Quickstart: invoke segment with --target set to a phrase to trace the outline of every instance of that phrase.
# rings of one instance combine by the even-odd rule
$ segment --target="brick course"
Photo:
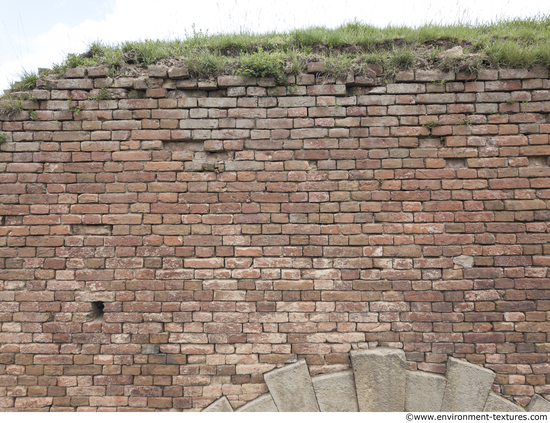
[[[187,70],[154,66],[148,78],[115,79],[110,100],[94,100],[102,86],[110,87],[105,68],[71,69],[63,80],[41,81],[33,99],[16,115],[0,115],[0,130],[9,140],[0,146],[0,404],[5,411],[20,409],[100,411],[159,409],[200,410],[224,394],[237,407],[267,391],[262,374],[303,357],[315,375],[349,368],[349,350],[382,345],[405,350],[409,368],[444,373],[448,355],[464,359],[496,371],[494,390],[525,405],[535,393],[550,399],[550,272],[550,154],[546,71],[490,70],[473,75],[419,71],[398,73],[396,83],[374,86],[372,77],[333,84],[312,73],[289,78],[289,86],[276,87],[271,78],[224,76],[209,82],[189,80]]]

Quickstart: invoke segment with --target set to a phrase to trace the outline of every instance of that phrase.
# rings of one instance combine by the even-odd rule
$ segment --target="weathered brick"
[[[226,75],[210,81],[189,80],[186,68],[150,67],[150,77],[107,79],[106,68],[68,69],[64,79],[51,81],[59,89],[40,89],[32,106],[40,119],[30,119],[27,112],[0,119],[8,140],[0,154],[0,373],[0,398],[0,407],[109,410],[186,408],[199,409],[225,394],[236,407],[262,392],[263,373],[302,354],[322,374],[326,365],[349,365],[349,345],[370,342],[406,350],[410,368],[444,373],[448,354],[494,369],[503,392],[522,402],[548,381],[548,280],[550,172],[548,168],[547,73],[536,70],[480,70],[477,78],[455,74],[415,70],[399,73],[394,84],[374,86],[375,79],[318,77],[312,73],[289,78],[290,87],[276,86],[275,78],[252,78]],[[89,101],[113,83],[118,99]],[[139,90],[146,98],[132,99],[120,88]],[[83,110],[78,114],[69,110],[69,95]]]
[[[331,95],[342,96],[346,94],[346,85],[313,85],[307,87],[307,91],[308,95],[314,96],[323,95]]]

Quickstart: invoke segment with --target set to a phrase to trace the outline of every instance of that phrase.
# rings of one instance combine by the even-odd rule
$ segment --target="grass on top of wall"
[[[69,54],[65,61],[49,70],[41,70],[40,74],[56,73],[61,74],[69,67],[105,65],[111,69],[111,76],[131,75],[130,70],[161,62],[188,67],[191,77],[205,78],[222,74],[228,74],[273,77],[282,82],[285,75],[296,74],[305,70],[308,61],[326,60],[327,66],[326,74],[336,76],[351,73],[358,75],[366,71],[366,63],[379,64],[384,68],[384,79],[389,80],[400,70],[412,68],[476,71],[482,68],[492,67],[527,68],[535,66],[550,67],[550,16],[540,16],[535,18],[508,20],[485,24],[459,24],[445,25],[429,24],[415,28],[400,26],[391,26],[379,28],[356,21],[331,29],[315,27],[282,33],[253,34],[249,33],[209,35],[194,30],[184,38],[169,41],[157,40],[145,40],[109,45],[97,42],[90,45],[88,51],[82,54]],[[39,75],[35,73],[25,73],[19,82],[12,84],[11,91],[28,90],[34,88]],[[466,56],[454,59],[437,60],[436,54],[458,45],[462,46]]]

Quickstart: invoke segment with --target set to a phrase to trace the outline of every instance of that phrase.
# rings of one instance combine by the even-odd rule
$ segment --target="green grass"
[[[69,54],[64,62],[54,66],[51,72],[61,74],[69,67],[107,65],[111,70],[111,76],[124,75],[130,66],[148,66],[169,57],[188,67],[192,77],[201,78],[225,74],[275,77],[280,83],[285,75],[301,73],[306,67],[308,58],[312,56],[327,60],[327,75],[361,74],[366,72],[366,62],[382,65],[386,79],[390,79],[397,71],[429,63],[431,68],[475,71],[482,67],[495,67],[526,68],[536,66],[550,67],[550,16],[540,16],[533,18],[509,20],[484,24],[466,24],[462,23],[447,25],[430,24],[414,28],[402,26],[391,26],[379,28],[356,21],[331,29],[316,27],[280,33],[255,34],[251,33],[208,35],[194,30],[183,39],[167,41],[155,40],[128,41],[117,45],[108,45],[98,42],[91,44],[87,52],[79,55]],[[436,54],[455,45],[462,45],[465,53],[477,53],[483,56],[460,61],[454,60],[436,61]],[[21,81],[12,85],[12,91],[33,89],[36,85],[39,75],[25,72]]]
[[[23,71],[20,82],[12,83],[10,89],[12,91],[22,91],[34,89],[40,76],[38,74],[26,71]]]
[[[10,95],[4,95],[0,104],[0,114],[4,114],[8,116],[12,116],[23,110],[23,99],[20,93],[18,93],[12,96]]]

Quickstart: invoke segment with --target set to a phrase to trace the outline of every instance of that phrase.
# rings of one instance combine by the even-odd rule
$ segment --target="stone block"
[[[166,78],[168,72],[168,68],[167,66],[159,65],[150,65],[147,70],[148,70],[148,74],[150,77],[161,78]]]
[[[440,412],[446,384],[446,380],[444,377],[434,374],[416,371],[406,371],[407,376],[406,385],[405,411],[420,412]]]
[[[353,372],[351,370],[334,374],[324,375],[311,378],[319,406],[321,412],[355,412],[359,411],[355,387]]]
[[[174,79],[182,79],[189,78],[189,75],[188,68],[184,67],[173,67],[175,68],[170,68],[168,71],[168,77]]]
[[[424,82],[439,81],[443,80],[447,81],[455,79],[455,73],[451,72],[444,72],[436,70],[415,70],[415,80]]]
[[[267,393],[267,394],[263,395],[248,403],[242,407],[237,410],[237,412],[279,412],[272,398],[271,394]]]
[[[94,67],[89,67],[87,70],[89,78],[90,77],[96,78],[97,77],[104,77],[108,76],[110,71],[109,67],[105,66],[98,66]]]
[[[311,62],[307,64],[307,72],[309,73],[313,73],[324,72],[326,69],[326,63],[324,62]]]
[[[67,78],[84,78],[86,75],[86,69],[84,68],[67,68],[65,72],[64,77]]]
[[[359,411],[382,412],[404,412],[406,383],[405,362],[405,355],[403,351],[383,348],[378,348],[373,350],[359,351],[351,351],[351,358],[355,380]]]
[[[198,84],[198,89],[201,90],[214,90],[218,89],[218,86],[216,81],[214,80],[207,80],[203,81],[199,81]]]
[[[57,82],[57,89],[83,90],[91,90],[93,87],[93,83],[91,79],[62,79]]]
[[[202,411],[204,412],[233,412],[233,409],[226,397],[221,397],[221,398],[217,400]]]
[[[225,75],[217,77],[217,83],[220,88],[224,88],[238,86],[245,86],[256,85],[257,81],[254,77],[241,76],[231,75]]]
[[[311,380],[306,362],[303,360],[297,363],[275,370],[264,375],[265,381],[277,407],[282,412],[318,412],[319,409]]]
[[[485,412],[525,412],[525,410],[519,406],[504,398],[492,392],[490,392],[483,410]]]
[[[447,380],[447,388],[446,388],[441,411],[446,412],[477,412],[482,411],[492,386],[495,375],[492,371],[470,363],[456,359],[452,357],[448,359],[446,376]]]
[[[527,411],[532,412],[550,412],[550,402],[541,396],[540,395],[536,395],[534,396],[533,396],[527,408]]]

